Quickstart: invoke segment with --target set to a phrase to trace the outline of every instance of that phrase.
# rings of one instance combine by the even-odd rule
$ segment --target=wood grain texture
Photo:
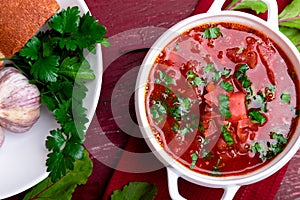
[[[126,144],[130,135],[139,136],[140,133],[136,124],[134,104],[132,94],[138,69],[147,51],[147,49],[163,31],[176,23],[192,14],[199,0],[187,0],[183,1],[173,0],[150,0],[146,1],[138,0],[85,0],[93,15],[103,24],[107,27],[107,35],[110,39],[112,46],[108,48],[103,48],[103,53],[104,69],[102,89],[97,109],[94,118],[88,130],[85,146],[89,149],[94,165],[94,170],[86,185],[82,185],[77,188],[72,199],[79,200],[102,199],[106,186]],[[276,196],[276,200],[280,200],[285,199],[290,200],[300,198],[300,150],[297,155],[292,159],[281,186]],[[22,194],[13,197],[8,200],[22,199]],[[208,8],[204,7],[200,9],[203,11]]]

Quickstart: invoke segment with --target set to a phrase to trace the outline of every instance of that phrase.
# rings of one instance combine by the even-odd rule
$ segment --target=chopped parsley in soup
[[[293,133],[298,121],[299,97],[298,78],[291,63],[288,58],[276,44],[261,32],[240,24],[230,23],[215,23],[202,25],[191,29],[181,34],[164,47],[158,56],[150,72],[146,88],[146,110],[149,123],[157,140],[164,149],[179,162],[190,169],[200,173],[219,176],[234,175],[246,173],[256,169],[267,163],[284,149]]]

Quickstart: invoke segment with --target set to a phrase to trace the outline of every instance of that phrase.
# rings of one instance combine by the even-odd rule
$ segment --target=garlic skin
[[[0,126],[0,148],[3,144],[5,139],[5,135],[2,128]]]
[[[22,133],[28,131],[38,119],[40,115],[40,93],[38,89],[35,85],[29,83],[29,81],[18,69],[11,67],[4,67],[0,69],[0,126],[12,132],[17,133]]]

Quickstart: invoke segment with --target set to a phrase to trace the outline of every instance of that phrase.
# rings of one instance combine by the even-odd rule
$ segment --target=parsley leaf
[[[192,153],[194,154],[191,154],[192,161],[190,167],[190,169],[194,169],[194,168],[196,165],[197,159],[198,161],[198,156],[196,152]]]
[[[229,77],[231,73],[231,69],[224,68],[224,71],[223,69],[222,75],[226,76],[225,77],[225,78]]]
[[[150,108],[150,111],[152,119],[157,120],[156,123],[159,124],[162,122],[165,117],[167,113],[167,109],[166,108],[161,102],[162,101],[156,101],[154,105]]]
[[[258,111],[254,110],[250,110],[252,111],[249,111],[249,116],[252,122],[261,124],[262,125],[267,121],[266,117]]]
[[[161,81],[167,85],[176,84],[176,81],[167,74],[166,72],[160,71],[159,73],[159,77]]]
[[[230,145],[234,144],[234,141],[229,131],[228,132],[228,128],[229,124],[226,125],[222,126],[221,127],[221,131],[223,135],[224,140],[226,143],[226,144],[230,146]]]
[[[255,153],[259,153],[259,157],[264,161],[272,158],[281,152],[282,152],[284,147],[287,143],[287,139],[281,134],[279,134],[274,132],[272,133],[271,134],[271,139],[275,139],[274,140],[273,142],[259,141],[254,143],[251,147],[251,151]]]
[[[53,55],[45,58],[41,58],[38,60],[33,64],[30,72],[32,73],[34,78],[37,79],[47,82],[54,82],[57,80],[57,76],[59,61],[59,56],[57,56]]]
[[[71,139],[62,139],[64,138],[68,138],[66,134],[61,129],[57,128],[59,129],[53,130],[51,132],[51,136],[48,136],[46,142],[46,146],[49,150],[53,150],[46,156],[48,157],[46,163],[47,167],[48,165],[47,171],[50,172],[49,177],[51,178],[52,182],[54,182],[62,177],[66,175],[67,169],[72,170],[74,169],[74,163],[76,159],[80,160],[83,158],[83,154],[84,148],[82,145],[82,143],[78,143],[74,141],[72,141],[72,136]]]
[[[63,35],[67,33],[77,32],[78,31],[79,21],[80,18],[79,13],[80,13],[78,7],[71,7],[73,8],[68,7],[65,11],[57,14],[53,16],[50,22],[49,21],[49,26],[54,30],[58,32]]]
[[[77,49],[77,48],[81,49],[85,48],[89,49],[93,49],[92,45],[96,44],[94,43],[105,41],[103,38],[106,32],[104,25],[99,25],[97,20],[96,20],[88,13],[84,14],[81,18],[79,15],[79,11],[77,7],[69,8],[64,12],[63,12],[54,16],[52,21],[48,25],[61,34],[62,35],[54,37],[54,41],[59,43],[60,48],[65,48],[73,51]]]
[[[77,35],[80,40],[79,41],[79,47],[84,48],[88,48],[93,44],[102,42],[106,31],[105,27],[103,25],[99,25],[99,22],[93,17],[88,13],[85,13],[80,19],[80,23],[78,35]]]
[[[288,104],[290,104],[290,94],[286,93],[282,93],[280,97],[282,102]]]
[[[218,97],[219,106],[219,110],[222,116],[224,116],[226,118],[230,118],[231,116],[231,114],[229,108],[229,98],[228,96],[223,94],[219,94]]]
[[[241,64],[243,65],[239,66],[238,70],[234,73],[236,78],[241,84],[244,88],[249,88],[251,86],[251,82],[248,77],[246,73],[249,69],[249,66],[246,64]]]
[[[196,75],[193,71],[192,68],[187,74],[187,78],[189,83],[193,86],[198,86],[202,84],[205,84],[206,83],[205,80],[204,80],[201,78],[197,76]]]
[[[39,56],[39,52],[41,45],[41,43],[39,39],[35,36],[33,36],[29,42],[25,45],[25,47],[20,50],[20,55],[25,57],[26,59],[37,60]]]
[[[222,34],[219,28],[217,27],[211,27],[213,28],[209,28],[205,29],[204,33],[203,34],[203,38],[211,39],[215,39],[219,37],[220,36],[222,36]]]
[[[208,63],[203,69],[205,73],[213,72],[217,71],[216,70],[213,64],[212,63]]]
[[[63,147],[64,143],[65,143],[66,139],[63,134],[61,130],[59,128],[58,130],[54,130],[50,131],[50,133],[51,137],[48,136],[49,139],[46,142],[46,147],[50,150],[56,151],[60,151]]]
[[[223,80],[220,84],[220,85],[225,91],[230,92],[235,88],[229,83],[224,81]]]
[[[92,80],[96,77],[95,76],[93,72],[89,67],[89,64],[85,61],[81,61],[77,58],[79,57],[75,57],[69,58],[71,57],[66,57],[62,62],[60,67],[59,72],[60,73],[75,80],[85,79],[86,80]]]
[[[273,132],[271,135],[272,139],[278,140],[277,141],[277,142],[283,144],[287,144],[287,139],[281,134],[280,134]]]

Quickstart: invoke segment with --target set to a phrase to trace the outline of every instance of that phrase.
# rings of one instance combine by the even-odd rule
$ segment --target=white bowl
[[[298,150],[300,146],[300,130],[298,125],[293,136],[283,151],[267,164],[259,169],[247,174],[224,177],[216,177],[204,175],[190,170],[171,157],[160,145],[155,138],[150,128],[146,114],[145,103],[145,87],[151,67],[162,49],[177,36],[183,32],[202,24],[218,22],[231,22],[245,25],[261,31],[270,37],[285,53],[293,64],[295,66],[300,66],[299,52],[286,36],[280,32],[278,26],[278,10],[276,0],[263,0],[268,6],[268,19],[265,21],[253,15],[237,11],[220,11],[225,0],[216,0],[207,13],[196,15],[183,20],[178,23],[166,31],[153,45],[146,56],[141,66],[137,80],[135,98],[136,113],[141,131],[149,147],[156,156],[167,168],[168,176],[169,192],[172,199],[185,199],[178,193],[178,178],[181,177],[193,183],[209,187],[218,188],[224,188],[224,193],[222,199],[232,199],[240,186],[257,182],[270,176],[283,167],[294,155]],[[300,76],[300,68],[298,67],[295,70],[299,78]]]

